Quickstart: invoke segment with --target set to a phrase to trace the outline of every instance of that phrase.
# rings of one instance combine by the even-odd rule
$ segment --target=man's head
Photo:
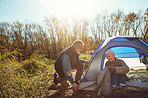
[[[71,47],[72,46],[77,53],[79,53],[83,51],[84,43],[82,40],[76,40],[72,43]]]
[[[115,55],[114,51],[110,50],[107,50],[105,53],[105,55],[110,62],[115,62]]]

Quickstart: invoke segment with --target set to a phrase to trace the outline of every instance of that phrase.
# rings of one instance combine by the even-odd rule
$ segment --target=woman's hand
[[[111,72],[115,72],[115,67],[111,66],[107,67],[107,69]]]

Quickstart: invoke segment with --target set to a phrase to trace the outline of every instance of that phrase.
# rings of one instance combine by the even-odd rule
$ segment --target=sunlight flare
[[[93,17],[98,9],[99,12],[100,8],[98,5],[99,4],[99,0],[40,0],[45,9],[47,9],[47,10],[52,8],[52,12],[49,12],[53,14],[54,14],[59,17],[88,17],[86,18]]]

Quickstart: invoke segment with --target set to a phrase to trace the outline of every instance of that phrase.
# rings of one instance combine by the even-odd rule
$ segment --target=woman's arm
[[[120,66],[116,67],[115,66],[115,71],[116,69],[115,73],[120,74],[125,74],[129,72],[129,68],[123,60],[121,60],[117,59],[119,60],[117,64]]]

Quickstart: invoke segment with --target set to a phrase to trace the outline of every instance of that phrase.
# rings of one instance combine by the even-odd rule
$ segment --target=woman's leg
[[[125,86],[126,78],[126,74],[119,74],[119,85],[124,86]]]
[[[115,74],[113,71],[111,74],[111,82],[113,87],[118,87],[118,74]]]

